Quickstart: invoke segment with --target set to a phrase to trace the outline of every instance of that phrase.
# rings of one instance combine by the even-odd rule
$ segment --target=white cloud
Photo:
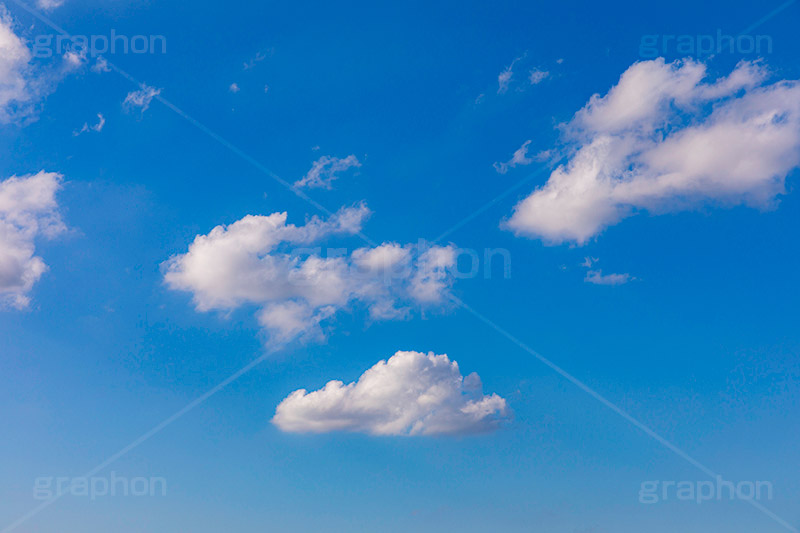
[[[234,94],[239,92],[240,90],[240,88],[237,83],[233,82],[229,87],[229,91]]]
[[[35,240],[41,236],[51,238],[66,229],[59,215],[55,195],[61,185],[61,178],[60,174],[41,171],[37,174],[20,177],[14,176],[0,182],[0,302],[22,309],[29,305],[28,293],[47,269],[43,259],[35,255]]]
[[[498,87],[497,94],[502,94],[506,92],[509,86],[513,76],[513,71],[514,65],[522,58],[515,58],[508,67],[505,68],[498,76]]]
[[[76,52],[71,50],[66,52],[63,56],[65,67],[67,71],[77,70],[84,66],[86,62],[86,50],[82,50],[81,52]]]
[[[124,100],[123,105],[128,111],[138,107],[143,114],[148,109],[150,104],[153,99],[160,94],[161,89],[158,89],[142,84],[140,89],[135,91],[129,92]]]
[[[0,5],[0,123],[8,123],[30,114],[30,108],[34,101],[37,90],[33,87],[32,70],[29,64],[31,57],[31,53],[24,43],[13,31],[13,24],[4,6]]]
[[[98,112],[97,116],[99,121],[95,124],[90,126],[88,122],[84,123],[84,124],[80,130],[76,130],[73,134],[75,136],[88,132],[92,131],[97,132],[101,132],[106,122],[104,116]]]
[[[517,166],[523,166],[531,163],[535,160],[527,156],[531,140],[526,140],[520,148],[515,151],[511,159],[506,162],[495,162],[493,165],[495,169],[498,173],[505,174],[508,170]]]
[[[530,71],[529,76],[529,80],[531,85],[535,85],[540,83],[550,76],[550,72],[535,68]]]
[[[286,212],[262,216],[249,215],[227,226],[218,226],[206,235],[198,235],[185,254],[175,256],[165,263],[165,282],[172,289],[191,292],[198,311],[228,310],[247,305],[256,307],[258,322],[267,331],[271,344],[281,344],[300,338],[311,340],[322,337],[321,323],[339,311],[357,305],[367,309],[372,320],[406,318],[414,307],[444,306],[444,292],[452,285],[456,251],[451,247],[434,246],[429,248],[391,243],[357,249],[348,255],[344,249],[331,249],[323,255],[321,247],[311,247],[334,234],[352,235],[359,232],[370,211],[363,205],[343,208],[325,221],[314,216],[303,226],[288,225]]]
[[[99,74],[99,73],[110,72],[111,70],[107,61],[103,56],[98,56],[94,64],[91,68],[92,71]]]
[[[512,415],[505,400],[496,394],[484,395],[480,378],[475,372],[463,378],[456,362],[443,355],[427,354],[411,351],[399,351],[386,361],[382,360],[362,374],[357,381],[346,385],[340,381],[330,381],[322,389],[311,392],[301,389],[292,393],[278,405],[272,422],[283,431],[318,433],[336,431],[360,432],[375,435],[407,435],[472,434],[497,430]]]
[[[70,51],[58,58],[62,61],[32,62],[32,53],[23,40],[14,31],[15,24],[5,7],[0,3],[0,124],[25,124],[35,120],[37,107],[45,97],[54,91],[60,81],[66,76],[75,72],[83,66],[85,59],[85,53],[81,54]]]
[[[584,278],[585,282],[598,285],[619,285],[627,283],[632,279],[630,275],[626,273],[622,274],[603,274],[601,270],[589,270]]]
[[[272,56],[274,53],[274,48],[268,48],[262,51],[259,51],[249,60],[243,64],[243,69],[248,70],[254,68],[256,64],[262,61],[268,57],[266,56]]]
[[[64,4],[64,0],[37,0],[37,5],[41,10],[49,11],[59,7]]]
[[[605,96],[594,95],[564,128],[572,150],[569,161],[552,172],[548,182],[517,205],[506,225],[518,234],[539,238],[549,243],[568,241],[583,244],[609,226],[644,209],[654,214],[691,208],[708,203],[725,206],[742,205],[768,209],[783,191],[786,176],[800,164],[800,82],[787,80],[765,85],[767,72],[759,63],[741,62],[731,74],[712,83],[705,82],[707,66],[689,59],[668,64],[658,59],[633,64]]]
[[[333,181],[338,178],[338,174],[354,167],[359,168],[361,164],[354,154],[342,159],[330,156],[323,156],[313,163],[312,167],[304,177],[294,183],[295,187],[323,188],[330,189]]]

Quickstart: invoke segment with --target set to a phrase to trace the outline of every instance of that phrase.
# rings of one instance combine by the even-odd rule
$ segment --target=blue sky
[[[509,3],[239,3],[8,0],[0,24],[0,323],[0,417],[0,531],[451,531],[641,532],[794,531],[800,527],[794,460],[798,433],[800,200],[795,192],[800,164],[800,43],[795,39],[799,4]],[[35,57],[35,44],[58,32],[53,25],[75,35],[163,36],[167,47],[144,54],[54,50],[50,58]],[[688,501],[669,491],[654,504],[641,503],[643,482],[699,484],[713,479],[709,471],[735,483],[769,482],[770,498]],[[33,488],[44,479],[110,478],[166,479],[166,494],[38,497]],[[718,38],[747,30],[763,47],[751,53],[742,39],[730,50]],[[501,250],[488,265],[486,250]]]

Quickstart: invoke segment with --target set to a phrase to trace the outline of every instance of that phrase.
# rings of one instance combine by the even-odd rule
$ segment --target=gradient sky
[[[7,292],[28,299],[27,306],[6,298],[0,314],[0,532],[43,503],[32,494],[37,477],[82,476],[112,458],[96,475],[166,478],[167,495],[96,498],[66,495],[14,526],[16,532],[334,531],[751,532],[796,531],[800,526],[796,469],[800,388],[800,277],[800,201],[796,160],[800,151],[796,90],[770,124],[786,151],[764,157],[789,170],[738,193],[726,190],[728,175],[703,190],[664,187],[645,197],[625,196],[631,216],[612,217],[584,239],[569,238],[575,218],[556,220],[565,207],[553,201],[551,217],[514,229],[514,207],[547,184],[554,170],[575,160],[576,151],[604,134],[638,147],[713,121],[712,110],[800,77],[797,3],[490,2],[314,3],[66,0],[62,3],[6,0],[2,22],[26,47],[57,30],[28,9],[75,35],[164,35],[167,53],[104,55],[113,68],[104,69],[89,55],[12,62],[8,34],[0,40],[0,105],[14,111],[0,120],[0,180],[49,172],[61,175],[55,211],[65,227],[51,236],[38,231],[29,240],[48,268],[27,290]],[[462,259],[448,269],[443,298],[422,303],[413,283],[396,293],[405,317],[376,319],[373,300],[348,301],[309,334],[280,341],[259,319],[264,300],[203,310],[193,280],[180,289],[166,279],[170,259],[187,254],[195,237],[250,216],[284,212],[296,226],[362,202],[372,211],[359,228],[313,244],[351,250],[391,241],[421,254],[429,241],[475,251],[481,259],[477,276],[466,276]],[[487,397],[495,393],[507,406],[503,416],[444,434],[376,434],[372,421],[346,431],[290,432],[271,422],[278,405],[296,389],[319,390],[332,379],[349,383],[400,350],[449,355],[464,376],[477,372]],[[704,67],[708,85],[749,61],[758,81],[701,104],[659,108],[654,130],[627,134],[575,118],[595,94],[605,95],[634,64]],[[710,479],[687,456],[732,482],[766,480],[775,488],[763,511],[743,501],[639,503],[643,481],[697,481]],[[697,54],[662,36],[716,36],[718,32],[768,36],[770,50]],[[286,188],[304,177],[322,157],[345,159],[352,154],[360,166],[343,164],[329,187]],[[112,456],[255,359],[261,363],[118,458]],[[664,83],[623,95],[622,110],[653,101]],[[482,260],[486,249],[507,250],[511,274]],[[690,144],[702,154],[724,154],[730,143]],[[4,102],[3,91],[29,100],[24,108]],[[642,42],[657,35],[659,64]],[[592,217],[608,205],[601,203],[575,210]],[[543,356],[586,388],[541,362]],[[161,91],[147,105],[147,86]],[[735,164],[747,146],[726,156]],[[637,168],[626,158],[620,173]]]

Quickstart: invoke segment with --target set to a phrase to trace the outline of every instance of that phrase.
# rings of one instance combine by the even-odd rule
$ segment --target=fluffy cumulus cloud
[[[292,393],[278,405],[273,421],[281,430],[289,432],[323,432],[340,431],[361,432],[376,435],[408,435],[471,434],[495,430],[510,418],[510,411],[504,399],[496,394],[484,395],[480,378],[475,372],[463,378],[456,362],[449,359],[447,355],[426,354],[412,351],[399,351],[386,361],[382,360],[362,374],[356,382],[345,384],[340,381],[330,381],[321,389],[311,392],[301,389]]]
[[[13,23],[4,6],[0,5],[0,123],[7,123],[28,114],[38,91],[33,85],[31,68],[29,64],[31,60],[31,53],[22,40],[13,30]]]
[[[27,124],[35,119],[38,106],[57,86],[65,77],[82,69],[85,63],[85,53],[68,52],[49,61],[39,59],[34,61],[32,53],[23,40],[15,31],[15,24],[5,7],[0,3],[0,124]]]
[[[594,95],[564,128],[570,152],[568,161],[554,170],[548,181],[516,206],[506,225],[516,233],[555,243],[567,241],[582,244],[608,227],[642,210],[657,214],[710,203],[722,206],[743,205],[768,209],[784,191],[785,179],[800,163],[800,81],[766,82],[769,73],[760,63],[742,62],[728,75],[709,82],[705,64],[688,59],[669,63],[661,59],[632,64],[606,96]]]
[[[12,177],[0,182],[0,301],[4,307],[9,305],[18,308],[26,308],[29,304],[29,293],[33,286],[48,268],[41,257],[35,255],[35,240],[40,237],[51,238],[66,229],[59,215],[56,194],[61,185],[61,178],[59,174],[42,171],[36,174],[20,177]]]
[[[287,212],[263,216],[249,215],[227,226],[218,226],[206,235],[198,235],[186,253],[175,256],[165,263],[165,281],[171,289],[192,292],[197,310],[229,310],[248,305],[257,308],[257,317],[273,344],[282,344],[299,338],[310,339],[323,337],[321,325],[340,310],[360,306],[366,309],[373,320],[399,319],[407,317],[414,308],[444,305],[446,291],[451,285],[456,264],[455,248],[448,246],[425,247],[392,243],[355,249],[349,255],[345,249],[328,248],[326,253],[316,244],[333,235],[352,235],[358,233],[370,212],[364,204],[341,209],[328,219],[312,218],[300,227],[287,222]]]
[[[294,183],[294,186],[300,188],[306,187],[311,188],[322,188],[331,189],[333,181],[337,178],[339,174],[353,167],[357,168],[361,167],[361,164],[355,155],[350,155],[345,158],[340,158],[329,156],[323,156],[313,163],[312,167],[304,177]]]

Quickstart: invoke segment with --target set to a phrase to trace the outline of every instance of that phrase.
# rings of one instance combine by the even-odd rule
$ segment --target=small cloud
[[[532,86],[540,83],[544,80],[550,76],[550,72],[535,68],[530,71],[529,76],[529,80]]]
[[[94,64],[91,68],[91,72],[99,73],[110,72],[111,70],[107,61],[104,57],[98,56]]]
[[[268,93],[269,89],[269,87],[266,83],[264,86],[264,93]]]
[[[37,7],[45,11],[50,11],[64,4],[64,0],[37,0]]]
[[[153,87],[142,84],[140,89],[129,93],[128,93],[122,105],[129,111],[138,107],[143,114],[148,109],[150,104],[153,99],[160,94],[161,90]]]
[[[584,262],[580,265],[586,268],[591,268],[595,262],[596,263],[599,259],[598,258],[590,257],[585,257]]]
[[[265,50],[257,52],[255,56],[243,64],[244,70],[249,70],[255,67],[257,63],[261,62],[269,56],[273,55],[274,51],[274,48],[269,48]]]
[[[589,270],[584,279],[585,282],[597,285],[619,285],[627,283],[633,279],[628,273],[620,274],[603,274],[601,270]]]
[[[484,100],[485,96],[485,94],[484,93],[480,93],[476,98],[474,102],[475,104],[479,104]]]
[[[354,154],[342,159],[330,156],[323,156],[313,163],[311,168],[303,178],[294,183],[295,187],[323,188],[330,189],[333,181],[338,178],[338,174],[347,170],[352,167],[359,168],[361,164]]]
[[[229,91],[234,94],[239,92],[240,90],[240,88],[237,83],[233,82],[229,87]]]
[[[528,150],[531,140],[527,140],[520,148],[515,151],[511,159],[506,162],[495,162],[493,165],[495,169],[498,173],[505,174],[508,170],[517,166],[523,166],[531,163],[535,160],[527,156]]]
[[[85,49],[78,52],[71,50],[66,52],[63,56],[64,62],[67,70],[76,70],[83,66],[86,61],[86,51]]]
[[[498,75],[498,87],[497,94],[504,94],[507,90],[513,75],[513,66],[516,60]]]
[[[102,114],[98,113],[97,116],[99,121],[95,124],[90,126],[88,123],[84,123],[84,124],[80,130],[76,130],[72,135],[77,136],[83,133],[91,131],[97,132],[101,132],[106,122]]]

